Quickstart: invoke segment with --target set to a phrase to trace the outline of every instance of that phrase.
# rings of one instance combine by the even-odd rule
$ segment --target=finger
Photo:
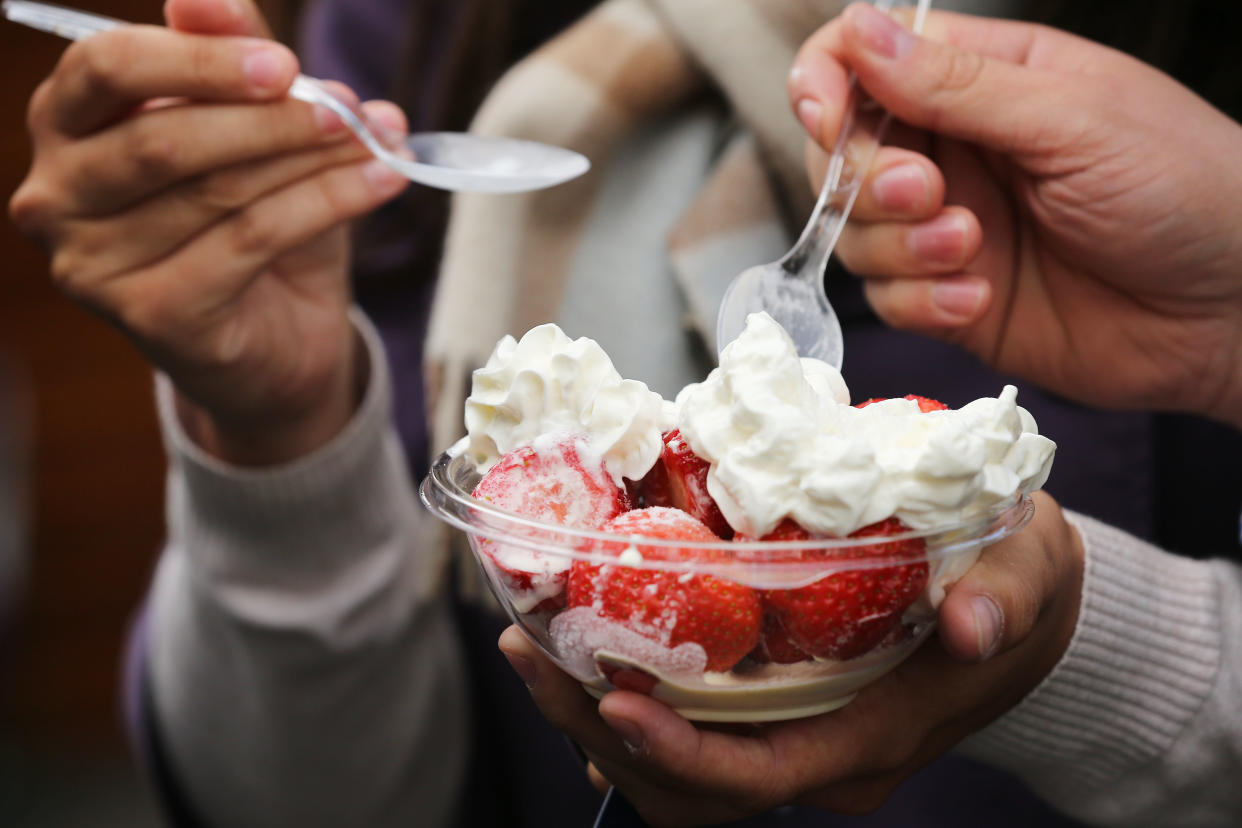
[[[837,249],[843,263],[856,274],[879,278],[914,277],[954,273],[966,267],[976,256],[982,244],[982,229],[972,212],[963,207],[949,206],[929,220],[914,223],[891,221],[876,223],[851,223],[843,233]]]
[[[76,193],[74,210],[83,215],[100,215],[119,210],[173,184],[227,167],[341,140],[348,135],[343,123],[325,110],[293,99],[260,105],[219,104],[165,107],[145,112],[114,127],[77,142],[67,148],[60,162],[70,179],[66,184]]]
[[[287,48],[266,39],[185,34],[154,26],[126,26],[75,42],[65,52],[56,71],[46,113],[32,113],[32,119],[72,136],[89,133],[129,112],[146,100],[157,98],[185,98],[243,102],[278,99],[285,93],[297,72],[297,60]]]
[[[94,291],[101,306],[116,309],[121,321],[139,337],[158,341],[193,336],[190,321],[209,319],[231,302],[277,257],[372,209],[399,193],[409,182],[379,162],[374,160],[332,168],[283,188],[233,213],[157,265],[106,281]],[[220,342],[191,343],[204,360],[216,359]]]
[[[1043,29],[1025,24],[1000,25],[993,21],[982,22],[965,16],[943,14],[929,16],[927,37],[916,37],[895,20],[865,4],[850,5],[836,25],[824,27],[805,43],[794,66],[803,68],[791,84],[790,95],[797,105],[806,98],[821,102],[827,111],[845,99],[817,97],[836,85],[836,72],[853,69],[867,92],[903,122],[999,150],[1015,152],[1039,151],[1070,137],[1062,114],[1066,96],[1075,92],[1050,71],[1023,65],[1038,38],[1056,37]],[[824,85],[813,74],[831,63],[841,64]],[[826,114],[823,123],[834,123],[840,117]]]
[[[612,783],[599,769],[592,760],[587,766],[587,773],[589,781],[595,789],[601,793],[606,793],[612,787]]]
[[[985,277],[968,273],[962,273],[949,276],[930,278],[867,279],[863,286],[866,299],[878,316],[891,328],[944,337],[954,330],[964,329],[982,318],[993,302],[992,284]]]
[[[259,10],[251,0],[167,0],[164,7],[165,20],[169,27],[185,32],[205,34],[226,34],[259,37],[271,37],[271,31]]]
[[[1025,640],[1046,608],[1067,589],[1068,562],[1072,560],[1073,530],[1062,520],[1056,519],[1060,509],[1051,498],[1036,492],[1036,511],[1045,510],[1045,524],[1066,527],[1066,531],[1049,543],[1047,535],[1029,526],[1027,531],[985,549],[978,560],[949,592],[939,611],[939,635],[944,648],[956,658],[967,661],[984,661],[1010,649]]]
[[[638,693],[617,691],[609,694],[599,703],[599,715],[622,739],[642,765],[644,777],[662,780],[668,788],[697,794],[712,793],[757,805],[782,801],[792,793],[784,786],[788,779],[782,755],[776,752],[762,729],[747,735],[697,727],[658,700]]]
[[[179,247],[228,214],[272,192],[322,170],[366,158],[370,152],[360,144],[350,141],[223,168],[172,188],[110,217],[66,221],[60,233],[60,244],[52,262],[54,270],[79,273],[85,281],[101,280],[118,273],[149,265]],[[404,130],[404,120],[398,108],[386,102],[369,102],[362,108],[376,124],[384,124],[396,134]]]
[[[498,646],[527,684],[533,699],[549,723],[578,743],[589,755],[623,757],[629,755],[629,751],[618,736],[603,722],[597,711],[597,702],[586,692],[578,681],[564,672],[551,661],[516,627],[510,626],[500,637]]]
[[[672,790],[624,765],[600,757],[592,762],[599,761],[599,773],[612,781],[628,802],[639,814],[646,824],[657,826],[686,826],[715,825],[736,820],[768,808],[748,810],[723,797],[690,793]]]
[[[52,266],[55,271],[77,273],[82,281],[98,282],[117,274],[151,265],[186,243],[229,214],[289,184],[326,169],[367,158],[368,150],[351,142],[289,154],[281,157],[241,164],[208,174],[156,195],[121,212],[101,218],[70,220],[63,226]]]
[[[865,222],[888,221],[913,221],[932,218],[942,209],[945,190],[944,178],[937,166],[924,155],[897,147],[880,147],[877,152],[869,172],[861,187],[851,215],[852,220]],[[827,170],[828,155],[813,142],[808,142],[807,155],[807,168],[814,190],[819,191]]]

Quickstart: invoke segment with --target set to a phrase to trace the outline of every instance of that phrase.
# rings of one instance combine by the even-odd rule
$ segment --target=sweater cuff
[[[421,515],[411,487],[400,442],[391,424],[391,380],[379,336],[362,313],[355,310],[350,316],[361,337],[369,363],[368,384],[357,412],[339,435],[313,453],[286,464],[258,469],[235,467],[208,454],[192,441],[175,414],[171,381],[161,374],[155,379],[159,418],[170,463],[167,498],[170,541],[174,547],[186,549],[194,567],[213,580],[252,587],[308,592],[331,585],[343,567],[359,566],[363,550],[388,547],[400,539],[417,538]]]
[[[1085,555],[1083,594],[1076,630],[1061,661],[1036,689],[1008,713],[962,744],[967,754],[1018,773],[1037,790],[1055,801],[1072,801],[1165,754],[1208,697],[1219,666],[1221,639],[1218,623],[1218,594],[1210,568],[1201,562],[1177,557],[1085,516],[1065,512],[1083,540]]]

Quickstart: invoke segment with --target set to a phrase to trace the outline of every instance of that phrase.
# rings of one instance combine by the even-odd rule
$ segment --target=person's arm
[[[1064,657],[1040,686],[1006,715],[962,744],[964,753],[1014,771],[1053,805],[1094,825],[1230,825],[1242,811],[1242,721],[1242,568],[1223,561],[1201,562],[1172,555],[1090,518],[1069,514],[1084,541],[1086,568],[1078,626]]]
[[[266,27],[251,3],[219,0],[169,0],[164,9],[170,27],[126,26],[73,43],[31,100],[28,122],[35,155],[30,171],[9,204],[15,223],[50,250],[53,277],[66,293],[124,331],[160,373],[160,406],[172,463],[168,494],[171,543],[161,560],[149,607],[147,684],[170,775],[211,825],[436,824],[446,819],[461,779],[466,724],[461,668],[445,606],[435,594],[420,513],[390,421],[387,373],[375,339],[350,312],[348,222],[396,196],[408,183],[374,160],[336,118],[285,95],[299,67],[292,52],[264,38]],[[395,146],[405,130],[398,108],[377,101],[363,107]]]
[[[429,517],[417,502],[390,418],[389,378],[377,336],[360,314],[353,316],[372,368],[362,403],[347,428],[315,453],[284,466],[252,470],[229,466],[203,452],[181,428],[167,379],[157,380],[160,417],[171,461],[168,489],[169,538],[152,588],[146,642],[154,715],[172,775],[191,808],[211,826],[332,825],[447,825],[461,788],[467,749],[467,703],[458,642],[440,582],[443,567],[424,541]]]

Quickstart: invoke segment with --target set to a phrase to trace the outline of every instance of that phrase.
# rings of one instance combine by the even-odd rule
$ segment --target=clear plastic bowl
[[[547,524],[496,507],[470,495],[481,477],[469,459],[441,454],[420,487],[421,499],[435,516],[464,531],[491,588],[511,619],[562,669],[579,680],[597,698],[615,688],[609,677],[641,675],[643,689],[692,720],[750,722],[792,719],[824,713],[848,703],[859,689],[895,667],[925,641],[934,628],[936,610],[946,591],[975,561],[981,549],[1018,531],[1030,520],[1035,505],[1025,496],[988,515],[946,527],[879,538],[706,542],[630,537]],[[551,585],[540,590],[518,589],[489,552],[502,545],[508,554],[528,552],[564,567],[575,561],[716,576],[758,590],[795,589],[840,572],[864,568],[881,568],[927,561],[927,586],[901,618],[901,633],[861,655],[844,661],[817,659],[788,664],[760,663],[748,658],[726,673],[704,670],[701,647],[684,644],[671,649],[597,615],[592,607],[565,608]],[[723,553],[708,561],[642,559],[637,553],[620,558],[616,551],[627,543],[632,547],[708,548]],[[848,557],[852,549],[920,537],[926,548],[921,557]]]

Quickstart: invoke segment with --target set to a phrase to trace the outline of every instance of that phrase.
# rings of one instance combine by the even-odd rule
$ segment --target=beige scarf
[[[444,448],[462,435],[463,401],[469,392],[471,372],[485,362],[498,338],[550,321],[611,326],[617,349],[643,329],[643,340],[677,324],[657,317],[671,306],[702,339],[703,351],[714,354],[714,313],[727,282],[746,266],[775,258],[790,242],[789,226],[800,227],[813,202],[803,171],[804,135],[786,101],[785,80],[799,43],[843,6],[843,0],[609,0],[507,73],[487,98],[471,129],[479,133],[514,136],[570,147],[592,159],[593,171],[570,184],[522,196],[461,194],[454,199],[427,347],[433,445]],[[463,590],[474,598],[480,593],[475,564],[462,562]],[[647,305],[625,305],[634,293],[663,297]],[[656,245],[664,266],[633,248]],[[423,548],[446,550],[443,532]],[[634,223],[652,217],[665,225],[646,229]],[[563,319],[569,299],[582,311]],[[570,335],[598,335],[568,324]],[[659,368],[660,354],[646,364]]]

